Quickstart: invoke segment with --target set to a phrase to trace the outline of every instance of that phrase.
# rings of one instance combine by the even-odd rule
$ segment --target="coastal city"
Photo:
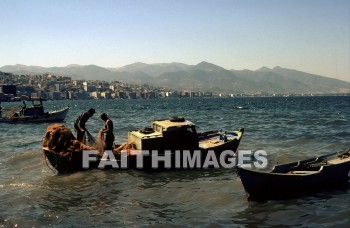
[[[9,101],[15,101],[36,99],[51,100],[79,100],[102,99],[141,99],[168,98],[185,98],[208,97],[240,97],[245,96],[249,97],[256,96],[263,96],[267,97],[280,96],[304,96],[327,95],[350,95],[348,94],[279,94],[263,92],[252,94],[239,94],[215,93],[211,91],[201,91],[177,90],[166,88],[155,87],[147,84],[138,85],[125,83],[118,81],[113,81],[109,82],[97,80],[74,80],[70,77],[66,76],[49,74],[36,74],[32,75],[28,74],[22,75],[11,73],[0,72],[0,101],[4,102]]]
[[[132,85],[117,81],[110,82],[95,80],[72,80],[71,77],[48,74],[34,75],[18,75],[11,73],[0,72],[0,101],[13,101],[35,99],[40,98],[50,100],[65,100],[63,99],[76,100],[103,99],[136,99],[141,98],[145,99],[173,97],[211,97],[215,95],[211,92],[191,91],[178,91],[165,88],[157,88],[146,84],[140,85]],[[214,96],[220,96],[220,94]]]

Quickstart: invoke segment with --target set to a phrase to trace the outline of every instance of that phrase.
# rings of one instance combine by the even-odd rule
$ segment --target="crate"
[[[139,131],[130,131],[128,134],[128,142],[130,143],[134,143],[137,150],[161,150],[164,148],[163,143],[163,138],[162,133],[158,132],[155,132],[147,134],[142,133]]]

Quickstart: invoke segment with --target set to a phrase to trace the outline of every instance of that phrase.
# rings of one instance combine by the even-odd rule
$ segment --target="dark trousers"
[[[77,140],[80,142],[85,143],[84,141],[85,131],[81,131],[81,130],[78,125],[75,124],[74,127],[77,133]]]
[[[114,148],[113,149],[114,140],[115,138],[113,134],[106,134],[105,136],[104,145],[105,143],[104,148],[106,150],[113,150]]]

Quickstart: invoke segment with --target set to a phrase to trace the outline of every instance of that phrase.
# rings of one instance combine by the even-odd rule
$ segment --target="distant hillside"
[[[274,67],[272,71],[287,78],[297,80],[310,86],[310,89],[316,90],[320,92],[330,92],[328,91],[336,92],[345,88],[350,89],[350,83],[340,80],[326,77],[307,73],[289,69],[278,67]]]
[[[254,91],[254,86],[250,86],[250,81],[245,79],[241,79],[231,72],[222,68],[215,70],[209,70],[205,66],[204,68],[198,67],[193,67],[187,71],[171,72],[164,73],[158,77],[156,79],[153,84],[159,86],[172,87],[176,89],[187,90],[197,90],[219,92],[242,93],[242,85],[245,85],[244,88],[250,91]],[[208,70],[201,70],[206,69]]]
[[[312,92],[307,85],[299,81],[293,79],[289,79],[273,72],[257,71],[251,71],[247,70],[237,71],[231,70],[238,78],[243,79],[249,81],[249,85],[254,87],[257,93],[258,92],[281,93],[286,93],[284,92],[293,93],[305,93],[305,91]],[[244,91],[248,89],[249,91],[249,86],[247,89],[247,84],[243,84],[242,87]]]
[[[335,79],[294,70],[279,67],[271,68],[263,67],[255,71],[245,70],[227,70],[219,66],[204,61],[196,65],[188,65],[181,63],[164,63],[154,64],[136,63],[117,68],[105,68],[94,65],[80,66],[82,65],[69,65],[65,67],[55,67],[47,68],[36,66],[17,65],[0,67],[0,71],[23,74],[30,73],[49,73],[69,76],[74,79],[97,80],[112,81],[116,80],[128,83],[139,84],[147,84],[181,90],[191,90],[221,92],[232,93],[257,93],[261,92],[276,93],[339,93],[350,92],[350,83]]]
[[[38,66],[29,66],[17,64],[18,65],[8,65],[1,67],[0,66],[0,71],[5,72],[21,72],[38,73],[43,73],[45,72],[47,68],[42,67]]]
[[[113,71],[124,72],[134,73],[137,72],[142,72],[149,75],[149,76],[156,77],[166,72],[171,72],[184,71],[188,70],[191,66],[181,63],[167,63],[151,64],[147,64],[138,62],[133,64],[128,65],[118,68],[111,68],[109,69]]]

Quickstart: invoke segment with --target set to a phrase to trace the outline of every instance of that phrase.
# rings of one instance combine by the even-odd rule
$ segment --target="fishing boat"
[[[19,114],[15,112],[10,114],[9,115],[4,117],[0,117],[0,123],[8,123],[12,124],[21,123],[31,123],[52,122],[62,122],[65,118],[69,109],[69,107],[62,108],[62,109],[49,112],[45,112],[44,109],[43,105],[39,104],[41,105],[34,105],[30,107],[25,108],[21,110]]]
[[[197,133],[195,124],[183,118],[173,118],[153,121],[152,128],[144,128],[128,132],[128,141],[121,145],[117,145],[113,151],[113,155],[117,163],[118,168],[123,166],[122,162],[123,158],[127,161],[127,169],[155,170],[176,169],[204,168],[208,162],[207,157],[211,155],[210,159],[223,160],[227,162],[230,156],[234,156],[234,152],[237,151],[239,144],[243,135],[244,129],[240,129],[236,131],[221,131],[217,130]],[[96,168],[103,159],[100,151],[93,147],[78,142],[67,127],[60,125],[49,126],[43,140],[43,156],[48,160],[52,167],[60,173],[68,173],[87,169]],[[90,155],[94,161],[90,163],[88,168],[83,167],[83,155],[84,151],[89,150]],[[155,156],[167,156],[170,162],[161,162],[154,166],[154,160]],[[126,155],[120,152],[124,150],[128,151]],[[59,146],[58,142],[62,145],[66,145],[65,147]],[[59,133],[57,129],[63,129]],[[140,165],[137,161],[142,160]],[[103,169],[112,167],[101,167]],[[232,153],[227,153],[227,151],[232,151]]]
[[[262,171],[246,169],[240,165],[237,166],[237,173],[240,178],[245,190],[248,194],[248,200],[257,200],[282,199],[294,197],[310,193],[318,192],[323,190],[332,189],[346,185],[349,179],[348,175],[350,168],[350,150],[338,152],[306,160],[276,166],[269,172],[262,172]]]

